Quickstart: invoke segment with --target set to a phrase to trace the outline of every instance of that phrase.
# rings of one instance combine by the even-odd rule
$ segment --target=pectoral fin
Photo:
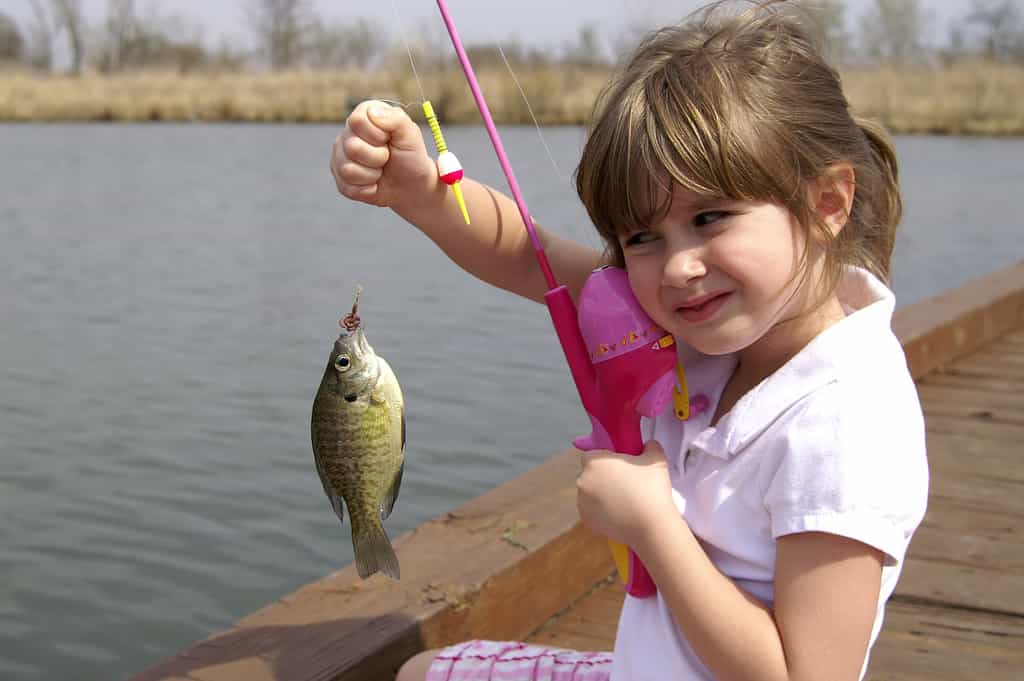
[[[325,493],[333,509],[340,522],[344,523],[344,516],[343,503],[341,497],[334,491],[329,483],[326,473],[322,465],[321,458],[318,447],[318,443],[315,429],[313,429],[312,442],[316,470],[323,487]]]
[[[322,469],[317,459],[317,468],[325,493],[333,509],[340,522],[344,523],[344,514],[342,498],[332,489],[325,474]]]
[[[327,495],[334,511],[339,520],[344,524],[344,517],[343,504],[341,498],[335,493],[328,491]]]
[[[384,519],[388,518],[392,511],[394,505],[399,493],[404,467],[404,461],[398,471],[389,490],[382,500],[380,508],[381,518]]]

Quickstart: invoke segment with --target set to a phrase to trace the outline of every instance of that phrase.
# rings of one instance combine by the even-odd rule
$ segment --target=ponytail
[[[854,117],[854,121],[862,132],[869,146],[871,163],[858,165],[856,179],[857,185],[851,219],[863,230],[858,239],[859,244],[858,253],[853,254],[854,261],[888,283],[891,257],[895,241],[895,232],[902,215],[902,204],[898,180],[898,163],[895,150],[884,128],[879,124],[871,120]]]

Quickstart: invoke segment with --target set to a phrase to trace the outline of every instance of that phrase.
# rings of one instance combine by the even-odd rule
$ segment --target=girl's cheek
[[[642,302],[644,297],[644,278],[641,271],[642,268],[638,266],[636,262],[627,257],[625,260],[625,267],[631,291],[636,299]]]
[[[630,284],[633,289],[635,294],[639,294],[642,290],[650,287],[650,281],[657,276],[656,271],[658,268],[655,258],[639,256],[625,257],[625,267]]]
[[[652,275],[652,273],[639,271],[640,267],[629,271],[629,277],[632,293],[646,313],[656,321],[658,295],[660,278]]]

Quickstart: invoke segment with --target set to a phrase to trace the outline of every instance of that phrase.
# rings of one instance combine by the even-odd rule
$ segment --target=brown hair
[[[623,255],[618,236],[637,229],[646,229],[668,210],[674,183],[701,195],[744,201],[766,201],[786,208],[807,233],[825,244],[825,285],[830,294],[838,283],[844,265],[859,265],[887,282],[891,255],[902,206],[898,186],[898,168],[894,150],[881,126],[852,117],[837,73],[820,55],[794,15],[792,2],[760,2],[740,13],[725,14],[722,1],[697,12],[686,23],[649,34],[598,98],[590,134],[575,174],[578,194],[607,246],[610,262],[622,266]],[[840,162],[854,168],[856,192],[847,224],[835,236],[821,223],[805,188]],[[808,256],[805,248],[801,271]]]

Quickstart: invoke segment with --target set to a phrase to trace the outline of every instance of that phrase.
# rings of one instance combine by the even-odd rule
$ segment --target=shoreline
[[[354,104],[366,98],[382,98],[406,103],[406,109],[422,123],[419,88],[411,77],[375,72],[305,70],[274,73],[204,73],[182,74],[157,71],[130,72],[107,76],[89,73],[78,78],[18,71],[0,71],[0,123],[167,122],[301,124],[342,123]],[[1024,108],[1018,104],[1024,91],[1024,66],[966,61],[944,67],[846,69],[840,72],[854,114],[881,122],[892,134],[1007,137],[1024,135]],[[487,67],[477,73],[498,125],[533,125],[533,115],[542,126],[580,126],[588,123],[594,102],[611,72],[611,68],[566,66],[518,67],[517,76],[523,95],[506,71]],[[478,125],[482,122],[460,72],[448,66],[424,77],[423,84],[443,125]]]
[[[266,127],[289,125],[343,125],[344,118],[334,119],[293,121],[284,119],[262,120],[228,119],[209,120],[201,119],[112,119],[108,118],[39,120],[12,120],[0,118],[0,126],[18,127],[79,125],[88,127],[108,125],[157,127],[171,125],[245,126]],[[1024,137],[1024,125],[1020,130],[996,126],[996,131],[989,131],[979,126],[964,130],[935,128],[924,125],[901,126],[885,125],[886,129],[892,136],[980,139],[1015,139]],[[542,124],[542,128],[572,128],[585,126],[586,122],[572,123]],[[444,129],[464,127],[483,127],[482,121],[445,124]],[[533,127],[533,124],[515,123],[504,123],[495,118],[496,125],[507,127]],[[426,127],[426,122],[418,121],[421,126]]]

